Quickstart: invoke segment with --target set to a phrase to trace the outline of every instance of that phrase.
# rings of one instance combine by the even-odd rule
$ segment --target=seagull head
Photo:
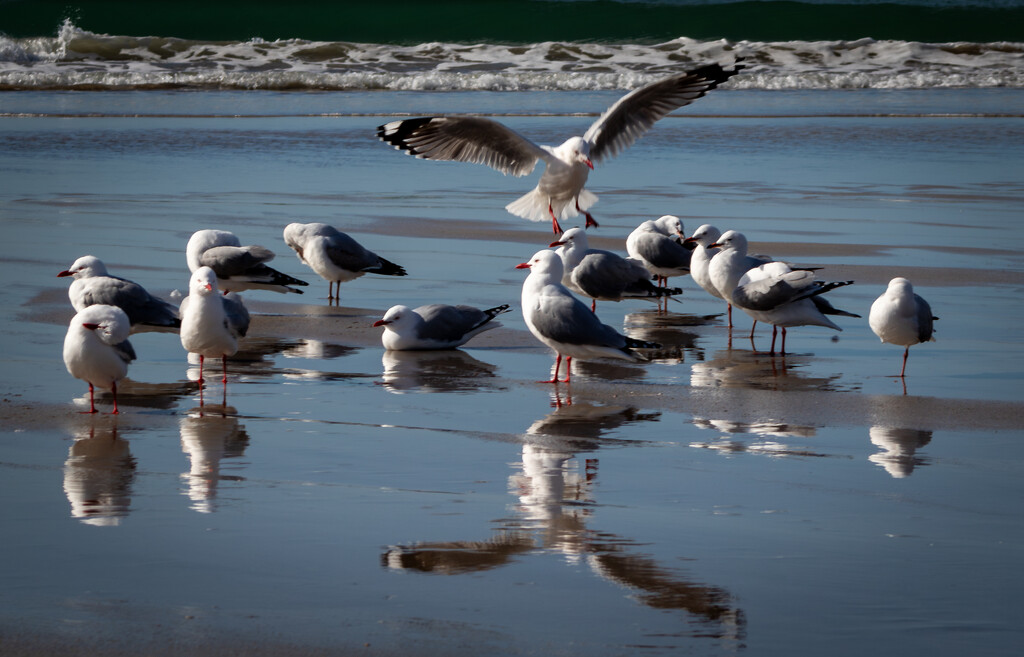
[[[404,319],[412,313],[411,309],[404,305],[396,305],[389,309],[382,318],[373,323],[373,327],[389,326],[402,323]]]
[[[210,267],[203,266],[197,269],[192,275],[189,286],[190,293],[205,296],[217,293],[218,280],[216,275]]]
[[[708,224],[704,224],[699,227],[692,235],[684,240],[684,245],[689,244],[700,244],[709,249],[721,236],[720,230],[713,226]]]
[[[744,235],[736,231],[730,230],[725,233],[715,242],[708,246],[708,248],[719,248],[723,250],[736,250],[741,253],[746,253],[747,247],[747,241]]]
[[[87,307],[75,315],[72,321],[72,326],[79,325],[85,329],[94,332],[101,341],[109,345],[115,345],[128,339],[130,332],[130,322],[125,312],[119,307],[101,304],[97,304]]]
[[[686,238],[681,221],[678,216],[670,215],[665,215],[655,220],[655,224],[660,228],[662,232],[671,237],[675,236],[682,238]]]
[[[564,267],[560,256],[553,251],[547,250],[543,250],[536,253],[527,262],[521,263],[516,266],[517,269],[531,269],[531,275],[549,276],[553,280],[560,281],[563,275]]]
[[[577,227],[573,227],[563,233],[559,239],[550,243],[549,247],[553,248],[567,245],[572,246],[576,244],[582,244],[585,248],[586,244],[586,234],[583,228]]]
[[[77,279],[82,278],[87,278],[95,276],[104,276],[108,274],[103,262],[94,256],[88,255],[79,258],[66,270],[57,274],[57,277],[63,277],[72,276]]]
[[[558,149],[563,160],[571,164],[582,164],[593,170],[593,164],[589,156],[590,146],[589,142],[583,138],[577,136],[569,139],[561,145]]]

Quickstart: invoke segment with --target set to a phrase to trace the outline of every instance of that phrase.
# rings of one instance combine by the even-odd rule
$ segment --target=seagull
[[[199,357],[199,385],[204,384],[203,369],[205,357],[221,358],[223,366],[222,382],[226,384],[226,359],[237,352],[239,338],[245,336],[249,326],[249,315],[240,297],[235,294],[218,295],[218,279],[212,268],[203,266],[199,268],[192,274],[189,285],[189,295],[181,301],[180,312],[182,322],[180,334],[182,345],[190,353],[196,353]]]
[[[606,357],[637,361],[647,360],[644,356],[632,350],[638,348],[660,348],[658,344],[633,339],[622,335],[610,326],[604,324],[562,284],[563,268],[561,259],[554,251],[544,250],[535,254],[529,261],[517,265],[516,269],[531,269],[522,287],[522,309],[527,326],[536,338],[556,352],[555,370],[552,379],[542,383],[559,383],[558,374],[563,354],[566,358],[566,375],[563,382],[570,383],[571,363],[573,358],[588,359]]]
[[[327,224],[321,223],[292,223],[285,227],[283,234],[286,244],[294,250],[299,260],[329,282],[329,299],[334,299],[334,285],[337,284],[337,298],[340,298],[340,284],[354,279],[368,273],[395,276],[406,276],[407,272],[404,268],[379,256],[363,247],[348,235]]]
[[[584,229],[575,227],[568,230],[557,240],[549,244],[562,259],[564,270],[562,282],[569,289],[592,299],[591,310],[596,311],[596,300],[619,301],[625,298],[636,298],[656,300],[683,292],[680,288],[659,288],[651,283],[649,271],[639,260],[624,258],[610,251],[588,248],[588,239]]]
[[[511,214],[535,221],[551,219],[553,231],[557,236],[563,232],[558,220],[585,214],[587,227],[598,225],[587,209],[597,201],[597,196],[583,189],[593,165],[614,156],[631,145],[667,114],[700,98],[740,71],[744,66],[737,64],[729,72],[716,63],[660,80],[626,94],[604,112],[581,137],[573,136],[557,147],[538,145],[496,121],[478,116],[432,116],[394,121],[378,127],[377,138],[421,159],[465,162],[486,165],[502,173],[520,177],[531,173],[539,161],[545,162],[545,169],[535,189],[505,207]]]
[[[711,259],[708,265],[708,279],[710,283],[718,292],[720,296],[730,304],[728,310],[728,318],[729,328],[733,327],[731,310],[734,303],[731,296],[743,275],[750,270],[772,261],[766,256],[756,256],[748,255],[748,243],[746,237],[738,231],[730,230],[721,235],[719,239],[707,246],[708,249],[719,249],[718,253]]]
[[[686,275],[690,271],[692,251],[681,243],[685,236],[681,221],[675,215],[664,215],[658,219],[643,222],[627,237],[626,244],[627,251],[630,257],[641,261],[652,275],[658,279],[659,286],[666,286],[668,277]]]
[[[818,281],[811,270],[795,270],[785,263],[774,261],[750,270],[741,277],[736,288],[730,294],[732,303],[743,310],[755,320],[773,324],[773,336],[770,354],[774,355],[777,329],[782,328],[781,354],[786,355],[785,347],[787,327],[814,325],[842,331],[840,327],[830,320],[826,315],[840,315],[857,318],[861,315],[834,308],[822,295],[836,288],[850,285],[854,281],[832,282],[826,283]]]
[[[935,340],[933,333],[933,321],[939,319],[933,316],[930,306],[922,297],[914,293],[912,284],[906,278],[898,277],[890,281],[886,291],[873,302],[869,314],[869,326],[882,342],[905,346],[900,378],[904,378],[909,349],[912,345]]]
[[[721,230],[709,224],[704,224],[697,228],[692,235],[684,240],[684,245],[693,245],[690,263],[690,276],[706,292],[719,299],[723,299],[722,295],[711,282],[709,272],[710,263],[713,257],[719,252],[719,248],[710,248],[721,236]]]
[[[265,247],[256,245],[242,246],[239,238],[229,231],[207,229],[195,232],[188,241],[186,255],[188,267],[193,273],[203,266],[210,267],[215,274],[224,293],[255,289],[268,290],[283,293],[303,293],[293,286],[307,286],[307,282],[289,276],[271,268],[264,264],[274,258],[275,254]]]
[[[152,295],[135,282],[109,275],[103,262],[94,256],[87,255],[77,259],[68,269],[57,274],[58,277],[75,277],[69,288],[69,298],[74,309],[79,312],[92,305],[110,305],[119,307],[127,314],[131,327],[131,333],[150,332],[177,332],[180,327],[177,307]]]
[[[126,376],[129,363],[137,358],[132,345],[128,342],[131,326],[127,314],[117,306],[102,304],[89,306],[78,312],[71,320],[63,347],[63,357],[67,370],[71,375],[88,383],[90,396],[90,413],[97,413],[94,402],[94,386],[111,390],[113,395],[113,414],[119,414],[117,402],[117,382]]]
[[[390,308],[381,319],[374,322],[373,327],[385,327],[382,337],[383,346],[388,350],[431,350],[450,349],[460,346],[479,333],[502,326],[499,322],[493,322],[494,318],[510,309],[508,304],[482,310],[466,305],[429,304],[412,309],[404,305],[396,305]]]

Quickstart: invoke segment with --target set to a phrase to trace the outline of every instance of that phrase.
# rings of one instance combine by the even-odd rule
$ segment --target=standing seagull
[[[429,350],[450,349],[460,346],[479,333],[502,326],[499,322],[492,321],[496,316],[509,310],[508,304],[484,310],[465,305],[430,304],[413,309],[403,305],[397,305],[390,308],[381,319],[374,322],[373,327],[385,327],[382,337],[383,346],[388,350]]]
[[[550,244],[562,259],[564,270],[562,282],[569,289],[592,299],[591,311],[596,311],[596,300],[620,301],[626,298],[638,298],[658,301],[662,298],[682,293],[681,288],[659,288],[651,283],[649,272],[642,263],[634,259],[626,259],[610,251],[588,248],[588,239],[584,229],[575,226],[564,233],[559,239]]]
[[[88,383],[90,395],[90,413],[97,413],[94,402],[94,386],[111,390],[113,395],[113,414],[119,414],[117,402],[117,382],[126,376],[128,364],[136,358],[134,350],[128,339],[130,332],[130,322],[124,311],[114,305],[90,305],[77,313],[71,320],[63,348],[63,357],[67,370],[71,375]]]
[[[193,273],[203,266],[211,268],[216,275],[221,288],[225,293],[256,289],[268,290],[283,293],[303,293],[293,286],[307,286],[307,282],[289,276],[269,267],[265,264],[274,258],[275,254],[265,247],[256,245],[242,246],[239,238],[229,231],[207,229],[195,232],[188,241],[186,255],[188,267]]]
[[[834,308],[822,295],[836,288],[851,285],[853,281],[823,283],[816,280],[814,273],[807,270],[795,270],[782,262],[774,261],[747,271],[740,279],[737,286],[729,294],[733,304],[742,309],[755,320],[771,324],[774,328],[770,353],[775,354],[775,341],[778,328],[782,329],[781,355],[785,354],[787,327],[814,325],[842,331],[840,327],[830,320],[826,315],[840,315],[859,318],[856,314]]]
[[[406,276],[407,272],[404,268],[379,256],[373,252],[366,249],[348,235],[327,224],[321,223],[291,223],[282,231],[286,244],[294,250],[299,260],[329,282],[329,300],[334,298],[334,285],[337,284],[337,298],[340,298],[340,284],[357,278],[367,273],[395,276]]]
[[[666,286],[668,277],[686,275],[691,269],[692,249],[682,243],[685,237],[682,224],[678,217],[671,215],[664,215],[658,219],[643,222],[627,237],[626,244],[627,251],[631,257],[641,261],[652,275],[658,279],[659,286]]]
[[[536,144],[501,124],[490,119],[472,116],[435,116],[394,121],[378,127],[377,135],[381,140],[422,159],[466,162],[486,165],[500,172],[520,177],[530,173],[539,161],[545,162],[545,169],[535,189],[505,207],[510,213],[534,221],[551,219],[554,234],[562,233],[558,220],[573,217],[582,212],[586,217],[586,227],[598,225],[587,209],[597,201],[597,196],[583,189],[594,163],[610,158],[631,145],[659,120],[674,110],[692,103],[744,68],[736,64],[731,71],[726,71],[717,63],[655,82],[626,94],[604,112],[581,137],[573,136],[557,147]]]
[[[752,269],[771,262],[769,257],[748,255],[748,242],[745,235],[737,231],[729,230],[707,248],[720,250],[710,261],[708,265],[708,278],[710,283],[729,304],[728,311],[728,322],[729,328],[733,328],[732,317],[732,293],[736,288],[744,274]]]
[[[69,289],[69,298],[75,310],[79,312],[92,305],[109,305],[121,308],[126,314],[131,325],[131,333],[148,332],[177,332],[180,326],[177,307],[150,294],[141,286],[129,280],[109,275],[103,262],[94,256],[88,255],[77,259],[68,270],[57,273],[58,277],[75,277]]]
[[[933,321],[939,319],[933,316],[930,306],[922,297],[914,293],[912,285],[906,278],[898,277],[890,281],[886,291],[872,303],[869,315],[869,326],[882,342],[905,346],[900,378],[904,377],[910,345],[936,340],[933,334]]]
[[[699,227],[692,235],[684,240],[684,245],[694,245],[691,255],[690,266],[690,276],[703,289],[716,298],[724,299],[711,282],[709,269],[711,260],[719,252],[719,248],[710,248],[721,236],[721,231],[713,225],[705,224]]]
[[[517,269],[531,269],[522,287],[522,309],[527,326],[537,339],[554,350],[557,356],[552,379],[543,383],[558,383],[558,373],[563,355],[567,358],[565,383],[570,383],[572,358],[589,359],[607,357],[637,361],[648,360],[632,348],[660,348],[658,344],[640,341],[621,335],[613,328],[603,323],[561,283],[563,268],[561,259],[554,251],[544,250],[535,254],[529,261],[516,265]]]
[[[237,352],[239,338],[244,337],[249,327],[249,314],[239,297],[233,294],[221,296],[218,292],[218,278],[210,267],[200,267],[192,275],[189,286],[190,295],[181,301],[180,311],[182,322],[180,336],[183,347],[190,353],[198,354],[200,367],[198,383],[202,386],[204,382],[203,369],[205,357],[221,358],[223,366],[222,382],[226,384],[226,358]]]

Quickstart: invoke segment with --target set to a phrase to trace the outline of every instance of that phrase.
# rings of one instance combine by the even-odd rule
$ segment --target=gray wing
[[[670,268],[689,268],[692,252],[673,239],[661,234],[648,232],[640,235],[635,242],[637,253],[648,262],[657,267]]]
[[[247,246],[243,247],[231,246],[218,246],[205,250],[199,257],[199,263],[203,266],[209,266],[220,278],[243,275],[274,258],[274,253],[262,246]]]
[[[913,294],[917,309],[918,333],[918,338],[920,342],[926,342],[932,339],[933,333],[933,322],[936,318],[932,315],[930,304],[917,294]]]
[[[584,304],[574,297],[563,294],[556,295],[543,295],[540,300],[540,312],[534,314],[532,319],[535,329],[548,339],[567,344],[596,345],[620,349],[626,346],[626,339],[611,327],[600,322],[596,315]]]
[[[441,304],[432,304],[417,308],[413,311],[422,317],[424,322],[419,329],[419,338],[443,341],[456,340],[493,319],[493,315],[490,315],[479,309],[465,305],[456,306]]]
[[[347,234],[339,232],[328,237],[326,252],[329,258],[335,265],[348,271],[363,271],[379,265],[380,259],[376,254],[365,248]]]
[[[180,326],[176,307],[150,294],[141,285],[118,277],[105,276],[86,279],[89,283],[83,286],[82,301],[87,305],[105,304],[119,307],[126,313],[132,325],[141,324],[156,326],[175,327]]]
[[[539,146],[500,123],[485,118],[464,116],[437,116],[394,121],[378,127],[377,135],[381,140],[422,159],[465,162],[482,164],[506,174],[524,176],[533,170],[538,160],[548,158],[549,154]]]
[[[608,252],[596,252],[587,254],[573,272],[572,280],[588,297],[600,299],[619,299],[623,294],[647,292],[655,287],[649,282],[650,274],[640,265]]]
[[[665,79],[635,90],[625,95],[603,113],[584,135],[584,139],[590,143],[590,158],[596,162],[612,157],[631,145],[644,134],[659,120],[672,111],[695,101],[741,70],[743,66],[738,64],[730,71],[726,71],[718,64],[712,64],[692,71]]]
[[[732,300],[735,305],[751,310],[768,311],[806,295],[809,287],[816,283],[812,272],[800,271],[792,271],[782,276],[759,279],[739,286],[733,291]]]
[[[225,313],[225,328],[237,338],[244,337],[248,330],[250,322],[250,317],[247,309],[243,303],[241,297],[234,293],[230,293],[221,297],[222,302]]]
[[[124,363],[130,363],[136,359],[136,354],[133,347],[128,340],[122,342],[111,346],[112,348]]]

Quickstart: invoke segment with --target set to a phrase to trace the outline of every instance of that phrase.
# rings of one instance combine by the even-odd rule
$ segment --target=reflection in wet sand
[[[770,421],[747,423],[724,419],[720,420],[699,418],[694,418],[693,423],[698,427],[726,434],[715,440],[707,441],[695,441],[690,443],[691,447],[710,449],[728,455],[740,453],[755,453],[770,456],[808,456],[823,457],[828,455],[803,448],[791,446],[786,439],[815,437],[818,428],[811,426],[799,425]],[[756,436],[758,442],[749,442],[732,436],[746,434]]]
[[[716,316],[698,316],[668,312],[642,311],[628,314],[624,317],[624,333],[630,337],[661,344],[661,349],[644,351],[652,361],[667,364],[675,364],[683,362],[687,351],[696,352],[695,358],[703,358],[703,349],[698,347],[698,334],[682,328],[712,324]]]
[[[214,512],[218,485],[221,480],[237,480],[241,477],[229,477],[221,474],[222,459],[242,457],[250,439],[243,426],[239,423],[234,407],[207,405],[194,410],[180,420],[180,434],[183,453],[188,454],[191,464],[190,472],[181,474],[182,480],[188,483],[187,495],[193,502],[190,508],[201,513]]]
[[[822,391],[840,391],[839,381],[842,375],[834,375],[826,377],[808,377],[800,374],[800,368],[806,366],[809,357],[799,356],[773,357],[766,354],[745,350],[730,349],[717,352],[712,360],[694,363],[691,369],[691,387],[740,388],[795,391],[807,390]]]
[[[277,354],[300,347],[302,340],[289,338],[261,337],[257,338],[243,338],[239,344],[239,351],[228,360],[228,376],[251,378],[269,378],[280,372],[274,366],[273,357]],[[188,353],[188,363],[195,366],[187,369],[187,376],[190,381],[197,381],[199,377],[198,354]]]
[[[64,491],[71,505],[71,515],[86,524],[97,526],[112,526],[120,524],[120,520],[129,513],[131,487],[134,478],[136,463],[130,452],[129,442],[118,436],[116,419],[95,418],[88,426],[75,430],[75,440],[70,449],[64,468]]]
[[[392,547],[381,557],[384,567],[445,574],[463,574],[489,569],[515,562],[515,558],[538,552],[557,552],[571,564],[585,563],[599,577],[631,591],[631,598],[655,609],[686,611],[699,627],[679,634],[715,638],[735,649],[745,636],[745,617],[726,590],[681,578],[676,570],[659,565],[653,558],[633,551],[639,542],[610,533],[589,528],[599,507],[596,502],[597,459],[586,459],[581,470],[576,452],[597,450],[604,441],[602,434],[625,423],[655,419],[658,414],[642,415],[631,408],[597,406],[588,402],[555,397],[554,411],[532,425],[526,434],[520,463],[511,464],[519,470],[509,477],[509,490],[518,500],[512,507],[515,517],[503,521],[491,540],[434,542]]]
[[[886,451],[868,456],[871,462],[881,466],[894,478],[904,478],[909,476],[917,466],[929,464],[927,459],[916,455],[917,449],[930,443],[932,436],[932,431],[927,430],[896,428],[873,426],[868,430],[871,442]]]
[[[409,392],[458,392],[479,391],[495,385],[490,379],[496,379],[496,366],[481,361],[459,349],[431,351],[399,351],[385,350],[382,357],[383,379],[386,389],[397,394]]]
[[[356,352],[359,348],[325,342],[320,340],[310,339],[300,339],[298,343],[283,350],[282,355],[286,358],[298,358],[316,360],[334,359],[344,357]]]
[[[195,386],[187,382],[149,383],[140,382],[125,378],[118,383],[118,399],[120,406],[125,407],[164,410],[172,409],[178,404],[179,400],[189,395],[195,390]],[[74,400],[75,405],[89,407],[89,398],[87,393]],[[103,391],[97,390],[97,399],[104,395],[109,395],[109,391]]]

